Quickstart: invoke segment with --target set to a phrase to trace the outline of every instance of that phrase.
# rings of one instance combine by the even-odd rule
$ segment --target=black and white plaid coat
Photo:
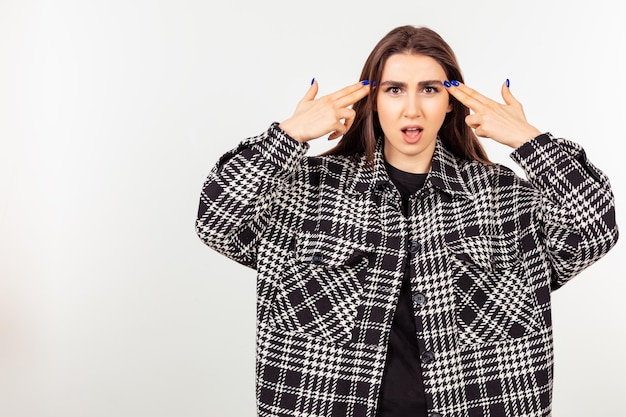
[[[334,156],[306,157],[308,145],[297,143],[273,124],[264,134],[244,140],[239,147],[223,156],[212,170],[202,190],[196,232],[207,245],[234,260],[257,270],[257,408],[260,417],[374,417],[385,362],[388,337],[403,277],[403,263],[414,269],[412,284],[416,325],[429,413],[433,416],[459,417],[550,416],[553,360],[550,293],[609,251],[617,240],[613,196],[607,177],[590,163],[579,145],[544,133],[517,149],[510,155],[527,172],[528,182],[504,166],[457,160],[438,142],[430,172],[423,188],[411,200],[408,218],[401,213],[401,198],[386,174],[379,143],[373,170],[363,158]]]

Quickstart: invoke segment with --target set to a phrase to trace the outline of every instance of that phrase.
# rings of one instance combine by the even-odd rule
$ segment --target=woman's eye
[[[387,91],[388,92],[392,94],[396,95],[401,93],[401,91],[400,87],[389,87]]]
[[[428,86],[423,89],[423,92],[427,94],[434,94],[438,92],[439,91],[436,87],[432,86]]]

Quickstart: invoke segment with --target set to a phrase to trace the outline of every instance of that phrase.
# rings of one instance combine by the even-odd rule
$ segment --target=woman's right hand
[[[279,124],[280,128],[290,136],[300,142],[306,142],[330,133],[328,140],[335,139],[343,135],[351,126],[355,117],[355,113],[351,106],[367,95],[370,91],[369,81],[364,81],[348,86],[328,95],[315,99],[318,92],[318,84],[315,79],[311,86],[297,106],[293,115]]]

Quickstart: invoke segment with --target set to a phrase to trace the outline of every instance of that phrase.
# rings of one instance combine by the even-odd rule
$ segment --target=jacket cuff
[[[253,162],[264,168],[258,172],[265,176],[277,178],[285,178],[289,176],[299,164],[301,157],[305,155],[309,147],[309,143],[301,143],[292,138],[278,126],[278,122],[273,122],[266,131],[259,135],[245,139],[233,150],[223,155],[218,162],[217,169],[219,170],[232,158],[236,157],[240,164],[244,165],[248,162]]]
[[[541,188],[550,187],[562,193],[566,193],[570,190],[588,186],[595,182],[609,188],[608,178],[589,161],[583,148],[577,143],[561,138],[555,138],[549,133],[544,133],[524,144],[510,154],[511,158],[524,170],[529,181]]]
[[[583,149],[576,143],[564,140],[555,139],[551,133],[547,132],[539,135],[524,144],[513,151],[510,156],[525,172],[528,178],[531,182],[540,178],[550,175],[560,168],[562,164],[567,163],[573,159],[578,160],[584,153]]]

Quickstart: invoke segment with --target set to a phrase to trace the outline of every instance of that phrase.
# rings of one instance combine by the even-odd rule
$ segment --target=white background
[[[455,49],[469,85],[497,100],[501,83],[510,77],[512,91],[525,106],[527,118],[539,128],[582,143],[591,159],[613,180],[619,225],[626,206],[625,146],[625,2],[606,0],[584,2],[560,1],[316,1],[312,2],[163,0],[37,1],[0,0],[0,417],[254,416],[255,273],[207,249],[194,234],[194,223],[201,183],[219,156],[243,138],[261,133],[272,121],[286,119],[315,76],[324,95],[357,80],[364,60],[377,41],[392,28],[402,24],[425,25],[437,30]],[[622,416],[625,372],[625,243],[621,240],[611,253],[553,295],[556,352],[554,416]],[[492,159],[515,168],[505,149],[485,141]],[[310,151],[316,153],[330,145],[322,138]]]

